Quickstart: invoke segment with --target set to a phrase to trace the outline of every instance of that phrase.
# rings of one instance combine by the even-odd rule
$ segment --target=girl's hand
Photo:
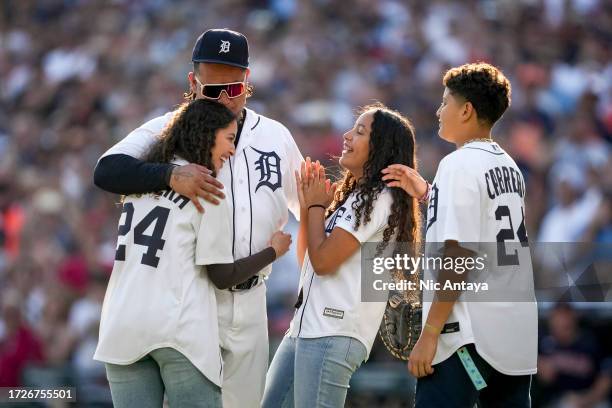
[[[306,161],[302,161],[299,173],[296,169],[295,174],[296,184],[298,196],[298,200],[301,208],[306,209],[307,207],[304,196],[304,189],[303,191],[304,182],[309,179],[310,175],[313,170],[313,164],[311,161],[310,157],[306,157]]]
[[[283,231],[277,231],[272,236],[269,244],[274,250],[276,254],[276,260],[282,256],[289,250],[292,240],[291,234],[284,233]]]
[[[313,205],[320,205],[326,208],[330,205],[333,200],[337,187],[337,183],[332,183],[326,176],[324,167],[318,161],[310,165],[312,170],[308,173],[307,177],[302,179],[302,190],[304,198],[305,206],[309,207]]]

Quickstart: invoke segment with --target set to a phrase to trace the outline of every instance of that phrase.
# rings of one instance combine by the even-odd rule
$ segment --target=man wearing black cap
[[[232,220],[232,249],[235,260],[265,249],[272,233],[283,228],[288,219],[288,208],[298,218],[300,213],[294,174],[303,159],[289,131],[280,123],[260,115],[245,107],[247,98],[253,91],[248,83],[249,69],[248,41],[244,35],[223,28],[205,31],[197,40],[193,50],[193,71],[188,74],[190,91],[184,95],[188,99],[205,98],[217,100],[239,116],[239,128],[236,140],[236,152],[214,180],[207,168],[193,164],[176,167],[170,165],[146,163],[140,161],[172,116],[171,112],[145,123],[106,152],[98,162],[94,175],[94,183],[102,189],[119,194],[151,193],[171,187],[176,192],[190,198],[200,210],[199,196],[215,204],[224,197],[223,187],[226,193]],[[223,364],[223,407],[259,407],[264,388],[268,361],[268,341],[265,287],[264,278],[272,271],[269,266],[247,281],[228,290],[217,290],[219,332]]]

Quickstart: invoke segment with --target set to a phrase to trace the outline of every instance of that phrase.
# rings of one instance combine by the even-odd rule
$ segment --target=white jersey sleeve
[[[232,253],[232,230],[230,224],[230,212],[226,201],[222,200],[217,206],[201,199],[200,201],[205,210],[203,214],[198,213],[195,218],[194,225],[196,236],[195,260],[197,265],[224,264],[233,263],[234,259]]]
[[[348,199],[352,202],[345,203],[345,211],[335,223],[335,227],[339,227],[350,233],[361,243],[367,242],[378,233],[388,226],[388,218],[391,210],[392,200],[392,196],[389,190],[383,190],[375,202],[372,210],[370,222],[364,225],[362,216],[362,222],[358,229],[355,228],[356,215],[352,205],[355,199],[355,194]]]
[[[450,240],[467,243],[474,243],[480,241],[480,199],[478,178],[464,164],[457,155],[451,155],[441,162],[432,190],[429,206],[435,206],[435,215],[437,219],[436,232],[437,241],[441,243]]]
[[[300,170],[300,167],[303,160],[303,157],[297,145],[289,131],[286,130],[288,134],[287,137],[288,148],[287,148],[289,164],[289,171],[287,188],[285,190],[288,207],[298,221],[300,220],[300,208],[294,172]]]
[[[142,159],[151,146],[157,141],[163,130],[172,117],[173,112],[169,112],[164,115],[153,119],[145,123],[138,128],[129,133],[126,137],[107,150],[100,158],[110,155],[117,154],[124,154],[138,159]]]

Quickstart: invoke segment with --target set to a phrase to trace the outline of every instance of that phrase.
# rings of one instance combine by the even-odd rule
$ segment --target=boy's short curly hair
[[[478,118],[491,126],[501,117],[510,104],[511,100],[511,86],[509,81],[499,69],[487,63],[480,62],[476,63],[465,64],[458,67],[452,68],[446,72],[443,78],[443,83],[450,91],[453,95],[462,97],[471,103],[476,111]]]

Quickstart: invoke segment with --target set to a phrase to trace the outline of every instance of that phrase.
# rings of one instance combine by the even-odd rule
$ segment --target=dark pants
[[[466,345],[466,347],[487,385],[484,389],[478,391],[473,384],[456,352],[446,360],[434,366],[434,374],[418,379],[416,389],[415,408],[473,408],[478,402],[478,407],[521,408],[531,407],[530,393],[531,375],[513,376],[503,374],[497,371],[478,355],[473,344]]]

